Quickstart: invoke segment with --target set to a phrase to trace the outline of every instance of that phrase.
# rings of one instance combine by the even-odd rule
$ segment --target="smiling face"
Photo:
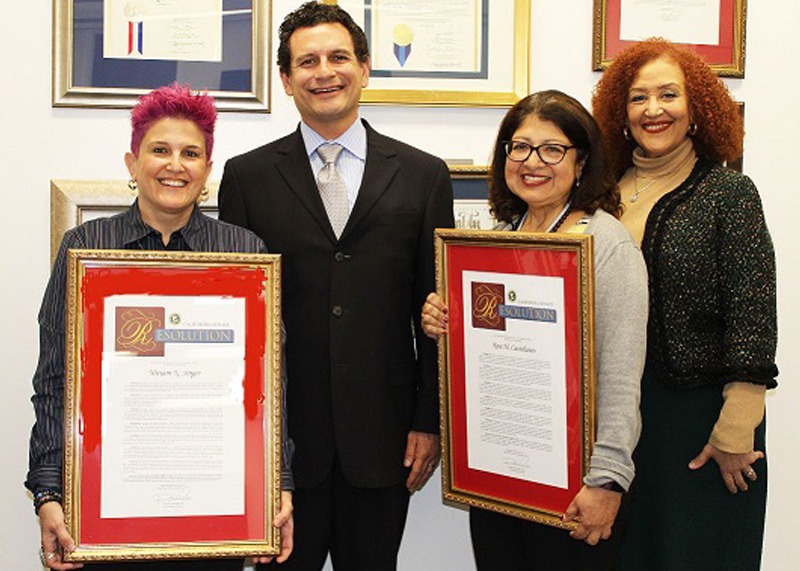
[[[687,138],[691,120],[686,91],[684,74],[679,66],[671,59],[659,58],[642,66],[633,81],[628,93],[627,116],[631,135],[648,157],[659,157],[667,154],[676,148]]]
[[[161,221],[167,217],[177,218],[187,222],[210,173],[212,164],[207,158],[204,134],[192,120],[173,118],[163,118],[153,123],[143,137],[137,156],[127,152],[125,159],[132,180],[137,181],[139,192],[139,206],[143,220],[151,226],[161,229]]]
[[[362,89],[368,85],[369,75],[369,61],[361,62],[356,58],[352,39],[346,28],[339,23],[326,23],[311,27],[298,28],[292,35],[289,42],[291,57],[291,75],[280,73],[286,94],[292,96],[304,122],[324,137],[331,139],[340,136],[358,117],[358,104]]]
[[[528,205],[529,210],[541,209],[547,211],[558,210],[565,206],[576,179],[581,175],[582,163],[578,159],[577,150],[573,148],[568,150],[562,161],[554,165],[545,164],[534,151],[525,162],[514,162],[507,158],[505,164],[505,180],[508,188]],[[573,145],[560,128],[551,122],[541,120],[536,114],[526,117],[512,136],[512,141],[520,141],[535,146],[551,143],[568,146]]]

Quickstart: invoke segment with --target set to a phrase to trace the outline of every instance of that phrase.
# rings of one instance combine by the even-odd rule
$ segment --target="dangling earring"
[[[138,186],[137,182],[133,179],[132,178],[128,181],[127,185],[129,189],[133,195],[136,195],[138,190]]]
[[[578,165],[578,169],[576,174],[574,186],[575,189],[579,188],[581,184],[581,180],[583,172],[583,168],[585,168],[586,161],[588,160],[588,154],[581,159]]]
[[[631,140],[629,130],[627,124],[623,129],[623,135],[625,140]]]
[[[198,204],[206,202],[208,199],[210,194],[208,189],[205,185],[201,190],[197,201],[199,203]]]
[[[689,127],[688,134],[689,136],[693,136],[696,134],[697,130],[697,125],[693,122],[692,122]]]

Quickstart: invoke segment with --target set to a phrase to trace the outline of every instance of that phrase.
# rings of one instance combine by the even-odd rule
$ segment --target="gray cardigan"
[[[641,377],[644,369],[648,310],[648,295],[647,274],[641,253],[622,223],[604,211],[598,210],[591,217],[585,233],[593,235],[595,278],[595,325],[597,380],[596,402],[597,424],[596,437],[589,470],[583,481],[587,486],[598,486],[611,481],[628,490],[635,473],[632,455],[638,441],[641,429],[639,406]],[[497,230],[511,230],[512,225],[506,223],[496,226]]]

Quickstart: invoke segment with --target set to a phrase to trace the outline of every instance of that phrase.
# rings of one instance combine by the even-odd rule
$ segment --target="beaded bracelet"
[[[60,491],[48,488],[44,488],[37,491],[34,495],[33,504],[36,515],[38,515],[41,507],[45,504],[51,502],[57,502],[61,505],[63,497]]]

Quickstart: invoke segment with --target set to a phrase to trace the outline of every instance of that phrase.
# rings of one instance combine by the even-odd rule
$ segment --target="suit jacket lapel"
[[[396,159],[396,152],[381,135],[375,132],[365,120],[364,122],[367,132],[367,154],[365,168],[359,193],[350,216],[342,234],[342,238],[346,237],[360,222],[368,213],[387,188],[397,172],[398,166]]]
[[[299,128],[294,135],[286,138],[283,145],[277,151],[280,156],[276,161],[276,166],[292,192],[296,195],[329,238],[335,242],[336,240],[316,184]]]

